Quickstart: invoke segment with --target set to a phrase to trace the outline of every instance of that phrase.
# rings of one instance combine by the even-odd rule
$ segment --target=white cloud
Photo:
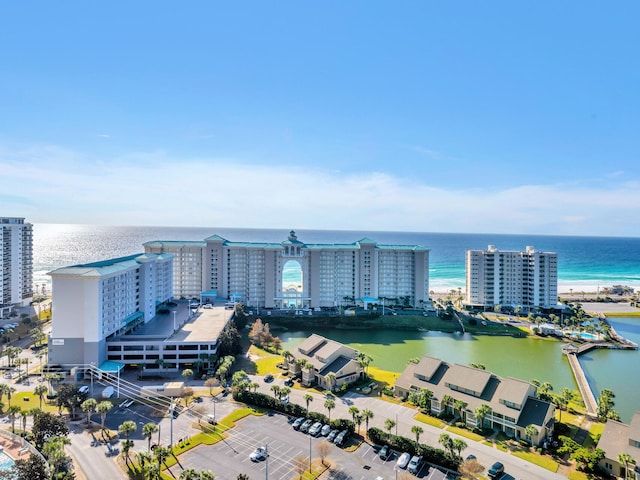
[[[229,158],[177,158],[163,152],[144,152],[108,159],[93,159],[89,156],[55,147],[44,147],[12,152],[0,147],[0,176],[3,180],[3,194],[12,201],[3,205],[3,214],[25,216],[32,222],[122,225],[153,225],[287,228],[294,223],[297,228],[552,234],[640,236],[637,208],[640,203],[640,191],[634,183],[595,188],[577,184],[522,185],[498,191],[479,188],[458,190],[440,187],[435,180],[410,180],[381,173],[346,173],[287,165],[264,166]]]

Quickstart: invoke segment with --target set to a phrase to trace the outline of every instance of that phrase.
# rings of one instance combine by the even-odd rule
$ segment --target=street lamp
[[[91,385],[91,397],[95,396],[94,395],[93,383],[95,364],[96,366],[95,362],[90,362],[90,367]]]
[[[177,329],[176,319],[176,315],[177,311],[175,310],[173,310],[173,331],[175,332]]]
[[[312,465],[312,450],[311,445],[312,445],[311,441],[312,437],[310,434],[309,439],[309,472],[311,475],[312,468],[311,463]]]

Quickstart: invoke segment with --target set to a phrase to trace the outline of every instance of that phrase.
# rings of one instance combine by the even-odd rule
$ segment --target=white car
[[[327,436],[328,436],[331,431],[331,426],[328,424],[327,424],[323,426],[321,430],[321,435],[326,437]]]
[[[312,436],[316,436],[320,433],[323,426],[324,425],[320,422],[315,422],[310,428],[308,433]]]
[[[82,394],[87,394],[89,391],[89,387],[85,385],[79,387],[78,392]]]
[[[411,458],[410,454],[406,452],[401,454],[397,461],[396,466],[403,469],[406,468]]]
[[[256,462],[266,459],[268,455],[265,449],[261,447],[257,447],[251,454],[250,457],[251,461]]]
[[[416,474],[418,471],[421,460],[421,457],[416,455],[412,457],[408,465],[407,470],[411,473]]]

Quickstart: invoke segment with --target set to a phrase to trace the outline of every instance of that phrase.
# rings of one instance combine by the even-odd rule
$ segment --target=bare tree
[[[320,458],[322,462],[322,464],[326,466],[325,461],[326,457],[328,456],[331,451],[333,445],[326,440],[321,440],[323,441],[318,442],[316,446],[316,449]]]
[[[298,474],[301,480],[303,475],[306,470],[308,464],[308,460],[305,456],[299,455],[293,459],[293,463],[294,469]]]

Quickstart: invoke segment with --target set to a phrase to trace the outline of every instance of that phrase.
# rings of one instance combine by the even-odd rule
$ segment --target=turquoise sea
[[[352,243],[366,236],[380,243],[397,244],[418,244],[430,247],[430,288],[436,292],[465,287],[465,251],[469,249],[486,249],[490,244],[504,250],[522,250],[528,245],[540,250],[557,252],[559,259],[559,292],[595,291],[601,287],[622,284],[640,288],[640,238],[590,237],[519,235],[358,231],[296,230],[299,241],[321,243]],[[210,227],[125,227],[53,224],[34,224],[34,280],[36,284],[48,283],[47,271],[64,266],[137,253],[143,250],[142,243],[153,240],[201,240],[216,233],[231,241],[256,241],[279,242],[286,240],[290,229],[237,229]]]

